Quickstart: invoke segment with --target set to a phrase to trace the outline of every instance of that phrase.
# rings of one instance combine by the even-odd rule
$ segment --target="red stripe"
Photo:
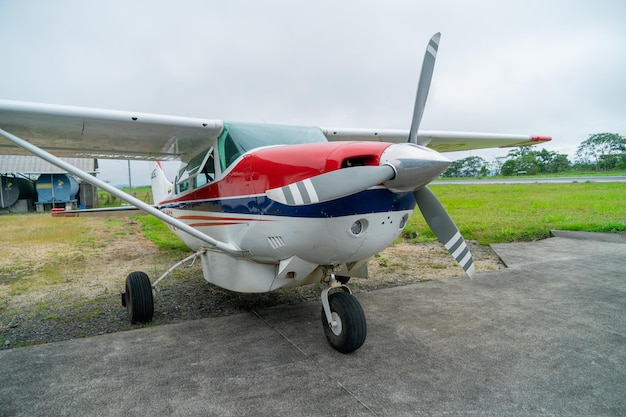
[[[215,221],[213,220],[222,221],[246,222],[249,221],[271,221],[266,219],[246,218],[229,217],[209,216],[187,215],[182,216],[176,218],[182,220],[200,220]]]
[[[234,225],[243,224],[245,223],[229,222],[217,222],[215,223],[193,223],[189,224],[189,226],[194,227],[202,227],[217,226]]]

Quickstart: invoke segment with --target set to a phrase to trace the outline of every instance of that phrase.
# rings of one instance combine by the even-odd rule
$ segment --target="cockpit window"
[[[282,125],[259,124],[246,123],[224,123],[225,128],[218,140],[218,145],[221,170],[224,171],[240,156],[244,153],[256,148],[275,145],[285,145],[326,142],[328,141],[320,129],[316,127],[286,126]]]

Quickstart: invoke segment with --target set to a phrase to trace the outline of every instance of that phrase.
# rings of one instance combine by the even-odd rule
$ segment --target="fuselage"
[[[348,276],[367,277],[367,260],[390,245],[402,232],[416,204],[414,190],[424,186],[445,169],[450,162],[432,150],[412,144],[395,144],[380,142],[329,142],[319,128],[286,126],[225,123],[223,131],[185,162],[173,184],[173,191],[157,204],[160,210],[215,240],[228,245],[228,253],[206,245],[205,241],[173,227],[178,236],[191,248],[201,252],[203,271],[206,280],[230,290],[242,292],[261,292],[317,282],[332,273]],[[152,189],[168,190],[169,183],[158,187]],[[152,180],[163,176],[157,171]]]

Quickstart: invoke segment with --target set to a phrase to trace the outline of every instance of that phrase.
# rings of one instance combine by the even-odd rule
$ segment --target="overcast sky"
[[[409,128],[417,81],[425,47],[431,35],[440,30],[442,36],[434,76],[421,128],[429,129],[548,135],[554,138],[545,148],[572,155],[580,143],[593,133],[615,132],[626,136],[626,3],[622,0],[404,1],[331,0],[301,1],[264,1],[242,0],[214,1],[58,1],[0,0],[0,98],[8,99],[229,120],[314,125],[329,127]],[[100,178],[119,185],[128,182],[126,163],[101,162]],[[147,162],[133,168],[133,184],[149,184]],[[472,153],[490,160],[506,151]]]

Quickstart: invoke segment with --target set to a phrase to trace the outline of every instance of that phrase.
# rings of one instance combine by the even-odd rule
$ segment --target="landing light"
[[[353,235],[358,235],[362,233],[363,229],[363,222],[362,224],[361,220],[356,220],[352,225],[350,230]]]

